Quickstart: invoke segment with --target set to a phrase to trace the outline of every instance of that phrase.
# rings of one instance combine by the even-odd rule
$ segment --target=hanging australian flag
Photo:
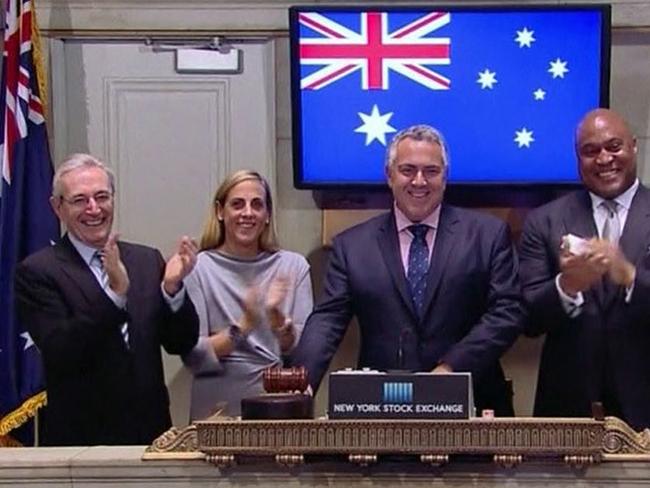
[[[292,52],[292,88],[296,182],[299,187],[356,184],[383,184],[385,179],[383,167],[387,144],[396,131],[415,124],[430,124],[444,133],[451,151],[450,181],[458,183],[552,183],[575,182],[578,178],[573,145],[574,126],[587,111],[608,103],[609,41],[610,10],[608,6],[567,7],[549,6],[534,8],[480,8],[427,11],[419,9],[389,9],[383,12],[370,9],[296,7],[290,13]]]
[[[24,326],[17,319],[14,304],[14,274],[17,262],[48,244],[59,235],[59,225],[48,202],[53,170],[48,148],[46,129],[35,61],[38,41],[32,0],[6,0],[5,4],[5,35],[2,77],[0,88],[0,166],[2,170],[0,184],[0,442],[3,436],[14,435],[17,429],[27,422],[46,401],[40,354]],[[32,443],[31,432],[23,430],[19,438],[25,444]]]

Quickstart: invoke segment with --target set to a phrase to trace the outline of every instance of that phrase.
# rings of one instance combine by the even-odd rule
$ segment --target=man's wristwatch
[[[228,335],[230,339],[235,346],[239,346],[246,341],[246,337],[243,333],[240,326],[235,324],[231,324],[228,329]]]

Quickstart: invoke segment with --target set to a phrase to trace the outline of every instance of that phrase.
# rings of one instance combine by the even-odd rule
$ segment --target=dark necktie
[[[618,203],[614,200],[605,200],[600,204],[606,209],[606,218],[603,227],[602,238],[607,240],[614,244],[618,244],[621,234],[621,229],[620,220],[618,214]]]
[[[413,235],[409,250],[407,278],[413,302],[415,305],[418,315],[421,316],[424,301],[426,285],[426,276],[428,268],[428,264],[429,252],[426,237],[429,226],[422,224],[416,224],[408,227]]]
[[[109,282],[107,273],[104,267],[102,259],[101,260],[102,252],[100,251],[96,251],[91,261],[91,265],[92,265],[99,269],[100,273],[100,283],[103,289],[106,290],[109,288]],[[129,347],[129,338],[128,323],[124,322],[120,327],[120,331],[127,348]]]

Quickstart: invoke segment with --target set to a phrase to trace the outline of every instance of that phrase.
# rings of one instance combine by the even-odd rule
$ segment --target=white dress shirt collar
[[[633,198],[637,191],[639,186],[639,182],[638,177],[633,184],[624,192],[613,199],[617,204],[621,206],[627,211],[630,209]],[[592,203],[592,211],[597,213],[597,210],[605,199],[589,191]]]
[[[396,222],[397,231],[399,233],[405,230],[410,226],[417,223],[421,224],[425,224],[434,229],[437,229],[439,223],[439,219],[440,215],[441,205],[437,206],[432,213],[419,222],[414,222],[410,221],[400,209],[394,203],[394,210]]]
[[[91,261],[98,249],[87,245],[75,237],[72,233],[68,232],[68,236],[72,244],[81,256],[85,263],[89,266],[91,266]]]

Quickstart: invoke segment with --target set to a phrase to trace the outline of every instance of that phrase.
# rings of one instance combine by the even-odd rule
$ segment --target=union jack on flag
[[[321,69],[301,78],[301,89],[319,89],[357,71],[361,71],[361,88],[366,89],[389,89],[389,71],[393,71],[409,78],[431,89],[449,89],[450,79],[428,68],[427,65],[450,65],[450,39],[446,37],[425,37],[450,22],[450,14],[443,12],[431,12],[393,30],[389,29],[388,18],[389,14],[385,12],[366,12],[360,14],[359,32],[318,13],[303,12],[298,15],[299,23],[321,37],[300,37],[300,63],[304,65],[324,65]]]
[[[14,308],[14,276],[16,264],[28,255],[47,245],[59,235],[59,227],[48,201],[53,173],[48,144],[35,59],[38,46],[38,36],[32,0],[5,0],[5,32],[2,77],[0,85],[0,162],[2,178],[0,182],[0,446],[4,435],[10,434],[24,443],[32,443],[31,429],[17,429],[27,422],[46,401],[40,355],[25,327],[17,319]]]
[[[3,76],[5,83],[3,83],[5,102],[2,107],[4,112],[2,125],[3,129],[2,144],[2,175],[4,180],[11,184],[14,150],[18,140],[26,138],[28,134],[27,119],[31,120],[34,124],[40,125],[44,123],[43,109],[38,90],[33,64],[32,45],[32,1],[12,1],[7,2],[4,55]]]

